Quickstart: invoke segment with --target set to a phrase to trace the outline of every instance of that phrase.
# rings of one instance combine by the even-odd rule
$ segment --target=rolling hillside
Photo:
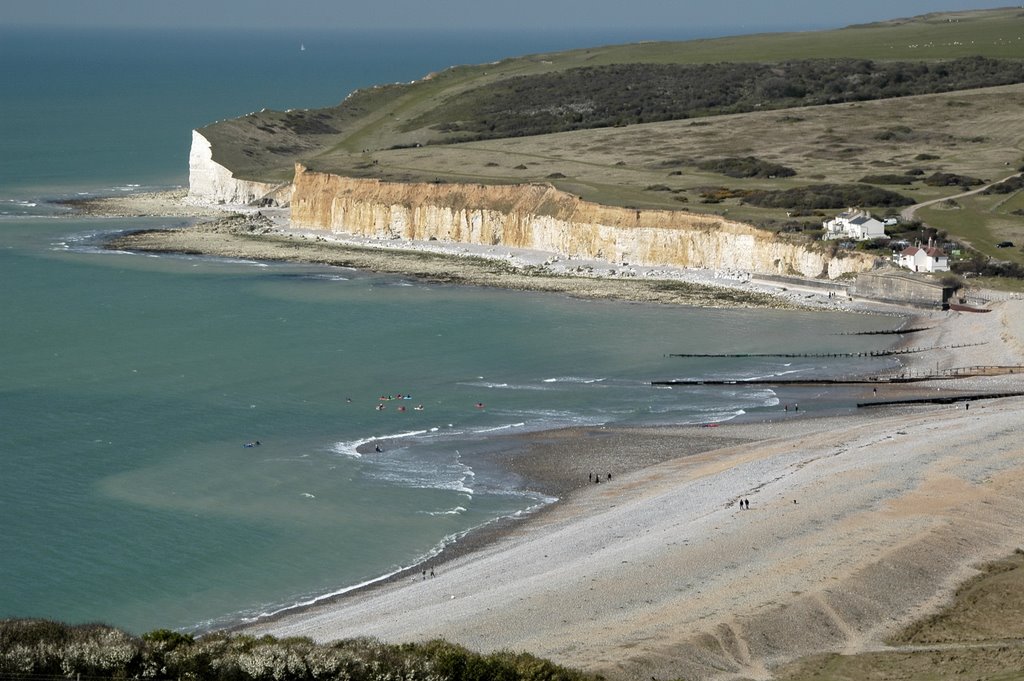
[[[677,43],[644,43],[520,57],[486,65],[454,67],[411,84],[386,85],[352,93],[341,105],[318,110],[266,111],[209,126],[199,131],[212,142],[214,159],[242,179],[289,181],[297,160],[313,170],[382,180],[503,184],[543,182],[588,200],[611,205],[716,213],[781,231],[798,232],[820,226],[821,217],[850,202],[886,213],[905,205],[955,193],[933,178],[947,176],[967,181],[999,180],[1020,166],[1024,153],[1024,127],[1018,115],[1024,99],[1024,13],[1016,8],[928,15],[820,32],[754,35]],[[1014,237],[1015,220],[1001,221],[985,243]],[[804,203],[764,192],[809,191],[821,194]],[[743,165],[776,171],[736,172]],[[942,225],[955,234],[955,220]]]

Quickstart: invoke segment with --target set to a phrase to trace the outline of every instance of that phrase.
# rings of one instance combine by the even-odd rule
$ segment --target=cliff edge
[[[291,198],[291,223],[296,227],[387,239],[432,240],[554,251],[571,258],[598,259],[621,264],[718,269],[739,269],[762,274],[780,274],[829,279],[873,268],[876,258],[858,253],[845,253],[842,258],[808,248],[806,244],[787,241],[771,232],[722,218],[679,211],[621,208],[588,202],[548,185],[532,184],[507,185],[407,183],[352,178],[312,171],[297,163]]]
[[[197,204],[220,204],[247,205],[257,202],[265,202],[269,205],[287,205],[291,187],[288,183],[270,183],[244,180],[236,178],[228,168],[214,161],[211,144],[198,130],[193,130],[189,158],[189,184],[188,201]]]
[[[199,204],[260,205],[291,205],[291,223],[296,227],[387,239],[428,240],[553,251],[572,258],[642,266],[665,266],[704,269],[736,269],[758,274],[777,274],[829,279],[874,268],[876,258],[863,254],[846,252],[840,257],[763,229],[715,216],[671,210],[621,208],[590,202],[546,184],[487,185],[459,183],[387,182],[312,171],[297,163],[293,183],[268,183],[235,178],[232,171],[214,160],[210,142],[198,131],[193,131],[189,162],[189,201]]]

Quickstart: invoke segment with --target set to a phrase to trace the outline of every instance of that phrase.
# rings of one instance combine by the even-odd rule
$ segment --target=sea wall
[[[276,205],[287,205],[290,198],[291,184],[269,183],[237,179],[229,169],[213,160],[211,144],[200,132],[193,130],[189,159],[189,190],[188,197],[191,202],[202,204],[221,204],[244,205],[261,202]]]
[[[932,279],[927,279],[912,274],[908,271],[891,268],[886,268],[881,270],[859,274],[856,279],[855,296],[872,300],[933,309],[943,307],[953,295],[953,287]]]
[[[872,269],[875,258],[857,253],[837,258],[779,238],[773,233],[719,217],[665,210],[640,210],[605,206],[585,201],[547,185],[504,185],[396,183],[346,177],[311,171],[297,164],[291,199],[291,220],[295,227],[383,238],[448,241],[555,251],[566,256],[645,266],[671,266],[718,269],[740,269],[757,273],[835,278],[847,273]]]

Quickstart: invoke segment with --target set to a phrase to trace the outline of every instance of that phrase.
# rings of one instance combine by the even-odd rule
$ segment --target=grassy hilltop
[[[1024,101],[1024,10],[1012,8],[928,15],[818,32],[753,35],[676,43],[653,42],[525,56],[485,65],[454,67],[411,84],[387,85],[354,92],[339,106],[316,110],[266,111],[212,125],[200,131],[213,143],[215,159],[244,179],[289,180],[295,160],[319,171],[397,181],[497,183],[545,182],[589,200],[605,204],[717,213],[782,231],[811,231],[838,208],[855,204],[894,214],[904,205],[954,195],[958,186],[1002,179],[1018,168],[1024,157],[1024,127],[1018,114]],[[987,201],[972,200],[926,214],[929,223],[966,238],[982,252],[1024,262],[1021,252],[993,249],[1002,240],[1024,241],[1023,200],[1015,191]],[[972,223],[964,230],[958,218],[970,214]]]

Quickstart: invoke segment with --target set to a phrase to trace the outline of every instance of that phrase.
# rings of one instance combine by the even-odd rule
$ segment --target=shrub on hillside
[[[907,174],[877,174],[875,175],[868,175],[861,178],[858,182],[869,184],[896,185],[908,185],[913,184],[917,179]]]
[[[1015,176],[991,186],[985,189],[982,193],[986,195],[999,194],[1010,194],[1024,188],[1024,179],[1020,176]]]
[[[873,135],[874,139],[882,141],[898,141],[902,142],[909,141],[916,138],[917,136],[912,128],[900,125],[881,131]]]
[[[895,192],[868,185],[856,184],[851,185],[821,184],[782,190],[755,190],[747,192],[743,202],[760,207],[796,209],[836,209],[851,206],[894,207],[914,204],[914,200]]]
[[[931,186],[959,186],[964,187],[977,186],[983,184],[983,180],[958,174],[937,172],[924,179],[925,184]]]
[[[697,164],[698,168],[705,171],[720,173],[733,178],[755,178],[790,177],[797,173],[791,168],[780,164],[768,162],[752,156],[745,157],[731,157],[704,161]]]
[[[326,122],[331,118],[327,113],[315,111],[289,111],[286,114],[282,125],[297,134],[311,134],[315,135],[324,134],[334,134],[339,131]]]
[[[1013,262],[1003,262],[990,259],[978,253],[974,252],[971,257],[950,263],[951,271],[960,274],[972,274],[980,276],[1005,277],[1019,279],[1024,279],[1024,266]]]

